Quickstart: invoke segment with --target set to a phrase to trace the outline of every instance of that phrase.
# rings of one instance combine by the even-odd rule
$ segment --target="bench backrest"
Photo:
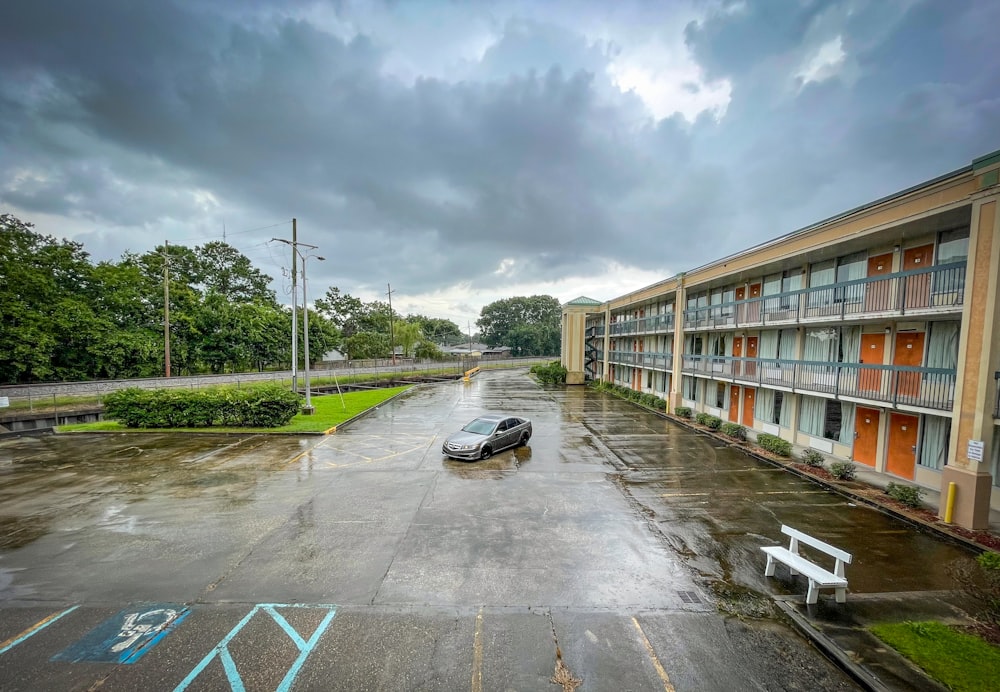
[[[796,542],[806,544],[835,558],[841,563],[848,564],[852,562],[852,555],[847,552],[793,528],[782,524],[781,529],[782,533],[792,538],[792,544],[790,550],[797,553],[797,549]]]

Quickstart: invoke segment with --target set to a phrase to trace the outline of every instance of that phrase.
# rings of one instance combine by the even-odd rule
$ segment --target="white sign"
[[[981,462],[983,460],[984,442],[980,440],[969,440],[967,444],[967,458],[971,461]]]
[[[0,397],[0,407],[9,407],[9,398],[7,397]]]

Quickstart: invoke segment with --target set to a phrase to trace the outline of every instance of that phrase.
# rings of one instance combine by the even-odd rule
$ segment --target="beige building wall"
[[[609,327],[615,315],[631,315],[671,296],[675,299],[672,370],[669,403],[671,410],[682,402],[686,297],[714,288],[759,284],[768,272],[799,267],[807,270],[812,263],[863,249],[871,257],[891,253],[891,272],[904,272],[903,257],[907,250],[928,244],[936,248],[939,232],[967,224],[970,230],[948,459],[942,470],[917,465],[912,478],[915,483],[939,489],[945,498],[952,482],[956,489],[952,520],[963,527],[980,528],[987,526],[991,505],[1000,510],[1000,491],[993,479],[997,423],[993,415],[998,383],[993,374],[1000,371],[1000,150],[973,162],[969,167],[733,255],[589,308],[591,314],[603,313],[605,333],[601,342],[606,357],[599,371],[606,378],[610,377],[609,346],[613,338],[622,350],[630,350],[632,342],[643,335],[611,337]],[[877,333],[887,327],[884,365],[893,366],[893,345],[899,331],[922,330],[930,337],[927,318],[918,315],[892,318],[883,323],[869,319],[861,326],[864,333]],[[582,372],[584,367],[585,316],[574,320],[571,309],[564,309],[564,362],[569,370]],[[893,411],[918,416],[931,415],[908,407],[882,403],[877,407],[880,413],[874,471],[888,474],[889,419]],[[804,393],[787,393],[794,403],[790,428],[781,428],[781,435],[804,445],[811,444],[809,436],[799,432],[799,403]],[[837,443],[831,445],[833,457],[851,458],[854,445]],[[958,313],[952,312],[944,318],[958,320]],[[645,371],[641,371],[640,389],[646,381]],[[766,422],[754,419],[755,430]],[[799,359],[803,359],[800,328]],[[705,339],[711,331],[698,329]],[[705,380],[713,387],[718,379]],[[699,411],[707,405],[700,400]]]

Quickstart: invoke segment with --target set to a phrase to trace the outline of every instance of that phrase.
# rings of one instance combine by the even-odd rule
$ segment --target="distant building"
[[[458,357],[463,356],[480,357],[486,359],[497,359],[510,358],[512,349],[507,346],[497,346],[493,347],[480,343],[473,343],[453,346],[440,346],[441,351],[445,354]]]

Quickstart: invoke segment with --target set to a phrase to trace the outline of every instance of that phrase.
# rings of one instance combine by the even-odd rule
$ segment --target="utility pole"
[[[298,363],[297,346],[297,265],[298,261],[297,254],[297,221],[294,217],[292,220],[292,240],[291,244],[292,250],[292,339],[292,391],[297,393],[298,389],[297,365]]]
[[[311,406],[309,374],[308,329],[308,313],[305,276],[305,265],[307,257],[311,256],[321,260],[326,259],[315,255],[308,255],[308,250],[317,250],[318,246],[297,242],[296,222],[293,218],[293,237],[292,241],[280,238],[272,238],[272,241],[280,242],[290,245],[292,249],[292,264],[293,290],[292,294],[293,308],[292,340],[293,358],[293,391],[298,392],[297,363],[297,266],[300,259],[302,261],[303,281],[303,308],[305,324],[305,354],[306,360],[305,369],[306,405],[302,413],[312,414],[313,410]],[[299,247],[308,248],[304,256]]]
[[[164,310],[164,338],[165,360],[165,378],[169,378],[171,374],[170,347],[169,332],[169,270],[169,241],[165,240],[163,258]]]
[[[392,295],[391,285],[387,282],[387,292],[389,308],[390,330],[390,344],[392,363],[394,365],[396,364],[394,343],[393,324],[393,314],[391,302],[391,293]]]

